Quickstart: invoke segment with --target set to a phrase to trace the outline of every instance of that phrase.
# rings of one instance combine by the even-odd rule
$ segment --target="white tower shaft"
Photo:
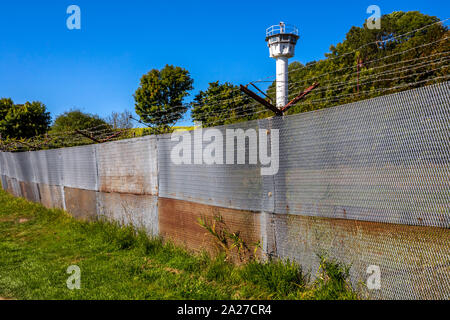
[[[276,107],[280,108],[284,107],[288,102],[288,57],[277,57],[276,60]]]
[[[280,109],[287,105],[288,101],[288,59],[294,56],[295,52],[295,46],[299,38],[298,34],[298,30],[296,27],[280,22],[279,25],[270,26],[266,31],[266,41],[268,44],[270,57],[276,59],[276,107]]]

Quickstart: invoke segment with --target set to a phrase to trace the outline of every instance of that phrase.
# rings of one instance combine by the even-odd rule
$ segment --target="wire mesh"
[[[272,127],[280,129],[280,169],[275,178],[275,213],[284,213],[416,225],[437,226],[446,228],[450,227],[450,168],[449,164],[450,146],[449,116],[450,94],[449,82],[425,87],[313,112],[272,119]]]

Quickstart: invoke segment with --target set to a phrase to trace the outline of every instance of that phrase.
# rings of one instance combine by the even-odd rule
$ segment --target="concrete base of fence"
[[[48,208],[55,208],[64,209],[65,204],[64,201],[63,187],[61,186],[53,186],[45,184],[39,184],[38,187],[39,185],[40,198],[41,204]]]
[[[158,235],[158,201],[156,196],[146,195],[139,195],[99,192],[97,196],[97,206],[98,216],[101,218],[105,218],[110,221],[116,221],[122,224],[128,225],[129,224],[137,228],[146,230],[149,235],[156,236]]]
[[[96,202],[97,192],[95,191],[87,190],[65,187],[64,188],[64,194],[65,204],[66,210],[70,213],[75,217],[79,219],[88,220],[93,220],[97,219],[97,200]]]
[[[218,230],[223,227],[228,232],[238,234],[240,239],[247,245],[248,250],[242,250],[244,257],[252,252],[260,241],[260,213],[251,212],[200,204],[186,201],[164,198],[158,198],[159,227],[160,235],[164,238],[169,239],[190,249],[198,251],[205,250],[212,254],[216,254],[219,246],[218,239],[214,237],[204,228],[199,223],[198,219],[203,219],[209,226],[215,223]],[[237,252],[232,252],[232,256],[237,257]],[[256,255],[261,256],[259,248]],[[220,218],[222,222],[220,224],[216,219]]]
[[[319,268],[319,259],[317,255],[322,253],[343,263],[351,265],[350,276],[354,287],[362,287],[358,282],[367,280],[369,276],[366,269],[371,265],[379,266],[381,271],[381,290],[365,290],[369,297],[389,299],[450,299],[450,250],[448,246],[450,239],[450,230],[439,228],[390,224],[341,219],[320,218],[294,215],[271,215],[272,220],[267,226],[275,236],[276,255],[281,258],[295,259],[314,276]],[[430,256],[429,252],[435,253]]]

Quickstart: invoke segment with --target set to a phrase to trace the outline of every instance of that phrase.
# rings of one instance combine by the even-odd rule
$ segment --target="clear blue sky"
[[[321,59],[332,43],[341,42],[352,25],[361,26],[367,17],[366,8],[372,4],[379,5],[383,14],[399,11],[416,10],[445,19],[450,17],[450,1],[439,0],[371,1],[243,1],[228,0],[224,1],[133,1],[60,0],[48,1],[2,0],[0,4],[0,97],[10,97],[17,103],[38,100],[46,104],[53,117],[71,108],[79,108],[84,111],[105,116],[112,111],[134,110],[134,101],[132,95],[138,86],[140,77],[153,68],[161,68],[167,63],[187,68],[194,79],[194,95],[197,91],[206,89],[209,82],[219,80],[238,84],[265,77],[275,73],[275,63],[269,57],[264,37],[267,26],[283,21],[298,26],[301,37],[296,50],[296,56],[290,60],[305,63],[311,60]],[[68,30],[66,26],[66,9],[71,3],[81,7],[81,30]]]

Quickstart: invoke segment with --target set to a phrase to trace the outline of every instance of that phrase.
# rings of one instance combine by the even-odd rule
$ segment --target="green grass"
[[[62,210],[48,209],[20,198],[15,198],[0,190],[0,297],[19,299],[355,299],[356,295],[345,282],[345,268],[333,262],[327,262],[327,267],[322,269],[323,275],[314,282],[307,285],[307,275],[303,274],[300,266],[292,262],[273,261],[265,263],[253,261],[241,266],[230,264],[222,254],[213,259],[205,253],[194,254],[159,239],[151,239],[142,232],[105,222],[84,222],[75,220]],[[65,284],[69,276],[66,271],[70,265],[78,265],[81,270],[81,290],[69,290]]]

